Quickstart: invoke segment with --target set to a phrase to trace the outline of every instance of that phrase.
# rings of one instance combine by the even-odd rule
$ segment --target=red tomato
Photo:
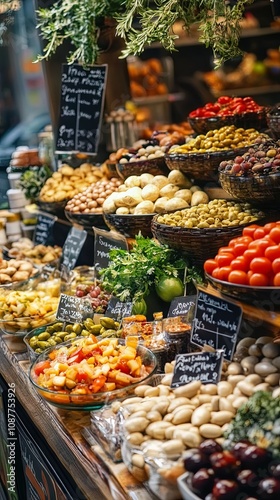
[[[50,367],[50,361],[46,360],[44,361],[39,362],[35,365],[34,370],[35,375],[39,376],[40,374],[44,372],[44,370]]]
[[[248,248],[248,244],[244,243],[240,242],[242,243],[236,243],[232,249],[232,251],[235,257],[243,255],[244,253]]]
[[[220,267],[219,270],[218,275],[218,279],[222,281],[228,281],[228,277],[230,272],[231,272],[231,267],[229,266],[223,266],[225,267]]]
[[[278,273],[280,273],[280,257],[276,258],[272,263],[272,269],[275,275]]]
[[[253,273],[249,280],[250,287],[251,286],[260,286],[260,287],[264,286],[268,286],[269,280],[268,276],[265,275],[261,273]]]
[[[240,256],[235,259],[232,260],[230,266],[232,271],[233,270],[240,270],[246,272],[248,271],[249,267],[249,263],[245,258],[244,256]]]
[[[204,262],[204,271],[209,274],[212,275],[213,270],[217,267],[218,267],[217,261],[213,259],[209,259]]]
[[[266,233],[266,234],[270,233],[271,230],[275,227],[276,227],[276,222],[272,222],[265,224],[263,227]]]
[[[238,241],[238,238],[233,238],[233,240],[232,238],[228,244],[229,247],[233,247]]]
[[[243,271],[239,270],[234,270],[229,273],[228,280],[230,283],[246,285],[248,284],[248,280],[247,273]]]
[[[129,374],[130,374],[130,370],[127,364],[124,360],[120,360],[116,366],[116,369],[119,370],[124,373]]]
[[[80,346],[77,350],[72,353],[71,356],[67,361],[69,365],[73,363],[79,362],[83,360],[85,357],[81,347]],[[92,356],[92,353],[91,354]]]
[[[263,256],[262,255],[262,251],[258,248],[248,248],[244,253],[243,255],[248,262],[251,262],[254,258]]]
[[[259,238],[261,239],[254,240],[249,244],[248,248],[258,248],[264,255],[265,249],[269,246],[275,245],[274,244],[274,242],[267,236],[263,237],[265,238]]]
[[[88,379],[88,375],[84,372],[78,372],[76,376],[76,381],[79,383],[83,383],[87,381]]]
[[[253,274],[254,274],[252,270],[249,270],[247,273],[248,279],[248,283],[250,279]]]
[[[89,387],[90,391],[94,393],[99,392],[100,390],[104,385],[106,381],[106,377],[107,376],[101,375],[97,377]]]
[[[219,279],[219,272],[220,268],[218,267],[216,267],[212,272],[212,277],[216,279]]]
[[[264,255],[272,262],[273,261],[279,257],[280,257],[280,245],[274,245],[266,248]]]
[[[225,266],[229,266],[231,262],[234,258],[234,257],[233,253],[230,253],[226,252],[224,253],[218,254],[218,257],[217,255],[216,260],[220,268]]]
[[[275,226],[277,227],[272,228],[269,234],[270,238],[277,244],[279,244],[280,242],[280,228],[279,226]]]
[[[255,273],[260,273],[265,275],[269,274],[272,270],[272,265],[270,260],[266,257],[257,257],[253,259],[252,260],[250,264],[250,269]]]
[[[245,236],[250,236],[253,240],[253,237],[255,229],[262,227],[256,224],[252,224],[244,228],[242,233],[244,237]]]
[[[277,273],[274,277],[273,281],[273,285],[279,287],[280,287],[280,273]]]
[[[256,240],[262,238],[266,235],[266,233],[263,227],[258,227],[260,228],[255,229],[253,236],[254,240]]]
[[[220,247],[218,251],[218,255],[222,254],[223,253],[232,253],[232,247],[228,247],[230,246],[226,247]]]

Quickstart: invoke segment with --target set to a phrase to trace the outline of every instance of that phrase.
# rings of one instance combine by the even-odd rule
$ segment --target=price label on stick
[[[195,306],[197,297],[195,296],[197,295],[190,295],[188,296],[183,296],[177,297],[171,302],[167,316],[170,317],[180,316],[184,315],[189,317],[189,321],[191,322],[193,318],[194,314]]]
[[[82,230],[72,227],[69,232],[63,246],[62,252],[61,267],[67,269],[68,271],[73,269],[75,266],[83,246],[87,236],[86,230]]]
[[[124,317],[129,316],[131,315],[133,306],[132,302],[122,302],[117,298],[112,296],[108,303],[108,305],[106,311],[106,315],[119,321]]]
[[[56,142],[56,153],[73,152],[82,152],[91,155],[96,155],[100,136],[100,130],[104,105],[104,99],[107,75],[107,65],[96,65],[86,68],[78,64],[63,64],[62,68],[60,102],[60,112]]]
[[[242,311],[241,307],[231,301],[226,300],[199,289],[197,297],[195,315],[192,326],[191,342],[202,347],[206,344],[216,350],[223,349],[225,359],[231,360],[233,355],[242,317]]]
[[[52,215],[41,212],[40,212],[37,217],[37,221],[34,232],[33,241],[35,245],[41,244],[46,245],[51,244],[53,229],[53,227],[57,219],[57,217]]]
[[[128,250],[128,245],[125,237],[117,233],[112,231],[108,231],[93,227],[94,235],[94,265],[97,272],[107,267],[109,263],[110,259],[109,254],[111,250],[115,249],[119,249]]]
[[[214,384],[218,383],[220,379],[223,357],[223,350],[212,352],[203,352],[178,354],[175,358],[174,372],[171,387],[174,388],[187,384],[192,381],[199,380],[204,384],[214,383]]]
[[[61,293],[56,316],[57,320],[70,322],[71,323],[81,322],[89,317],[93,317],[93,309],[90,300],[69,295]]]

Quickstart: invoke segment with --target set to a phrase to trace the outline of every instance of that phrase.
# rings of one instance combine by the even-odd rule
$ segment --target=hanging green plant
[[[239,48],[240,26],[240,21],[246,6],[254,2],[254,0],[236,0],[233,6],[222,0],[112,0],[58,0],[52,7],[39,9],[38,14],[39,21],[38,26],[46,43],[43,55],[39,56],[39,60],[50,57],[64,41],[72,42],[68,60],[69,64],[79,61],[85,65],[95,64],[100,50],[98,42],[100,28],[104,22],[104,18],[109,17],[116,20],[116,33],[125,40],[126,47],[123,52],[121,57],[141,54],[147,46],[154,42],[160,42],[167,51],[176,51],[176,40],[178,36],[173,31],[173,25],[178,20],[182,21],[187,33],[193,26],[197,26],[199,33],[199,41],[213,49],[216,66],[221,65],[224,61],[242,54]]]

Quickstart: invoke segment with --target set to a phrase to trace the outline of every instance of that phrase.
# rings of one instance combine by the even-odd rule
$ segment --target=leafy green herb
[[[176,51],[175,42],[178,37],[173,31],[173,26],[176,20],[182,20],[185,31],[189,32],[192,26],[197,25],[200,35],[199,40],[214,51],[216,67],[220,66],[223,62],[242,53],[238,47],[240,32],[240,21],[246,6],[250,4],[255,0],[237,0],[233,6],[229,5],[223,0],[114,0],[59,0],[51,7],[38,10],[39,27],[43,37],[47,43],[43,55],[37,56],[39,60],[49,57],[65,41],[71,42],[72,48],[69,55],[68,62],[73,63],[78,61],[85,65],[95,64],[99,53],[98,37],[105,17],[114,19],[117,23],[116,31],[125,41],[126,47],[121,57],[126,57],[131,54],[141,54],[148,45],[154,42],[160,42],[167,51]]]
[[[40,167],[32,167],[32,169],[26,170],[22,175],[20,179],[19,184],[20,188],[24,191],[26,198],[30,200],[35,200],[37,199],[42,188],[46,181],[52,174],[51,170],[48,166],[44,165]]]
[[[259,447],[269,448],[275,458],[280,458],[280,397],[273,397],[270,392],[258,391],[250,397],[248,401],[239,408],[234,419],[225,434],[226,441],[225,446],[231,445],[243,439],[248,440]]]
[[[144,297],[152,286],[157,284],[163,276],[172,277],[177,277],[183,273],[187,264],[185,259],[182,258],[180,253],[170,248],[166,245],[159,245],[154,240],[138,235],[135,243],[130,252],[122,249],[115,249],[110,252],[110,262],[108,268],[104,269],[100,272],[103,287],[122,301],[136,301]]]

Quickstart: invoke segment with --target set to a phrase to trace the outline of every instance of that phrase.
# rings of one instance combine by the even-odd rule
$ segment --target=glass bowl
[[[54,321],[59,300],[60,290],[60,280],[53,280],[49,282],[47,280],[37,284],[36,289],[20,290],[5,290],[0,288],[0,328],[4,333],[23,336],[33,329]]]
[[[42,271],[43,270],[34,266],[34,274],[33,274],[26,279],[25,280],[9,282],[9,283],[0,284],[0,289],[3,290],[25,290],[34,289],[37,285],[37,284],[41,277]]]
[[[92,410],[101,408],[104,404],[133,395],[135,387],[141,383],[148,381],[156,370],[157,366],[156,358],[152,352],[143,346],[138,345],[133,352],[133,348],[126,346],[124,341],[117,339],[105,339],[99,340],[79,337],[74,342],[69,341],[49,349],[40,355],[30,368],[29,377],[36,390],[47,402],[57,407],[70,410]],[[71,361],[70,368],[78,373],[79,377],[72,377],[72,389],[64,385],[54,386],[52,380],[48,379],[48,371],[43,369],[58,363],[58,359],[63,361],[63,365],[67,364],[67,359],[76,357],[76,363]],[[136,378],[124,373],[117,367],[120,360],[128,359],[123,351],[126,349],[136,357],[141,365],[139,373]],[[111,361],[104,364],[100,363],[106,354],[108,346],[109,351],[113,347],[113,352],[117,354],[118,362]],[[86,349],[93,363],[79,361],[81,349]],[[105,376],[108,391],[97,391],[101,376]],[[101,375],[92,379],[100,371]],[[79,382],[84,376],[84,383]],[[114,385],[119,387],[110,390]],[[66,383],[66,376],[63,375]]]

